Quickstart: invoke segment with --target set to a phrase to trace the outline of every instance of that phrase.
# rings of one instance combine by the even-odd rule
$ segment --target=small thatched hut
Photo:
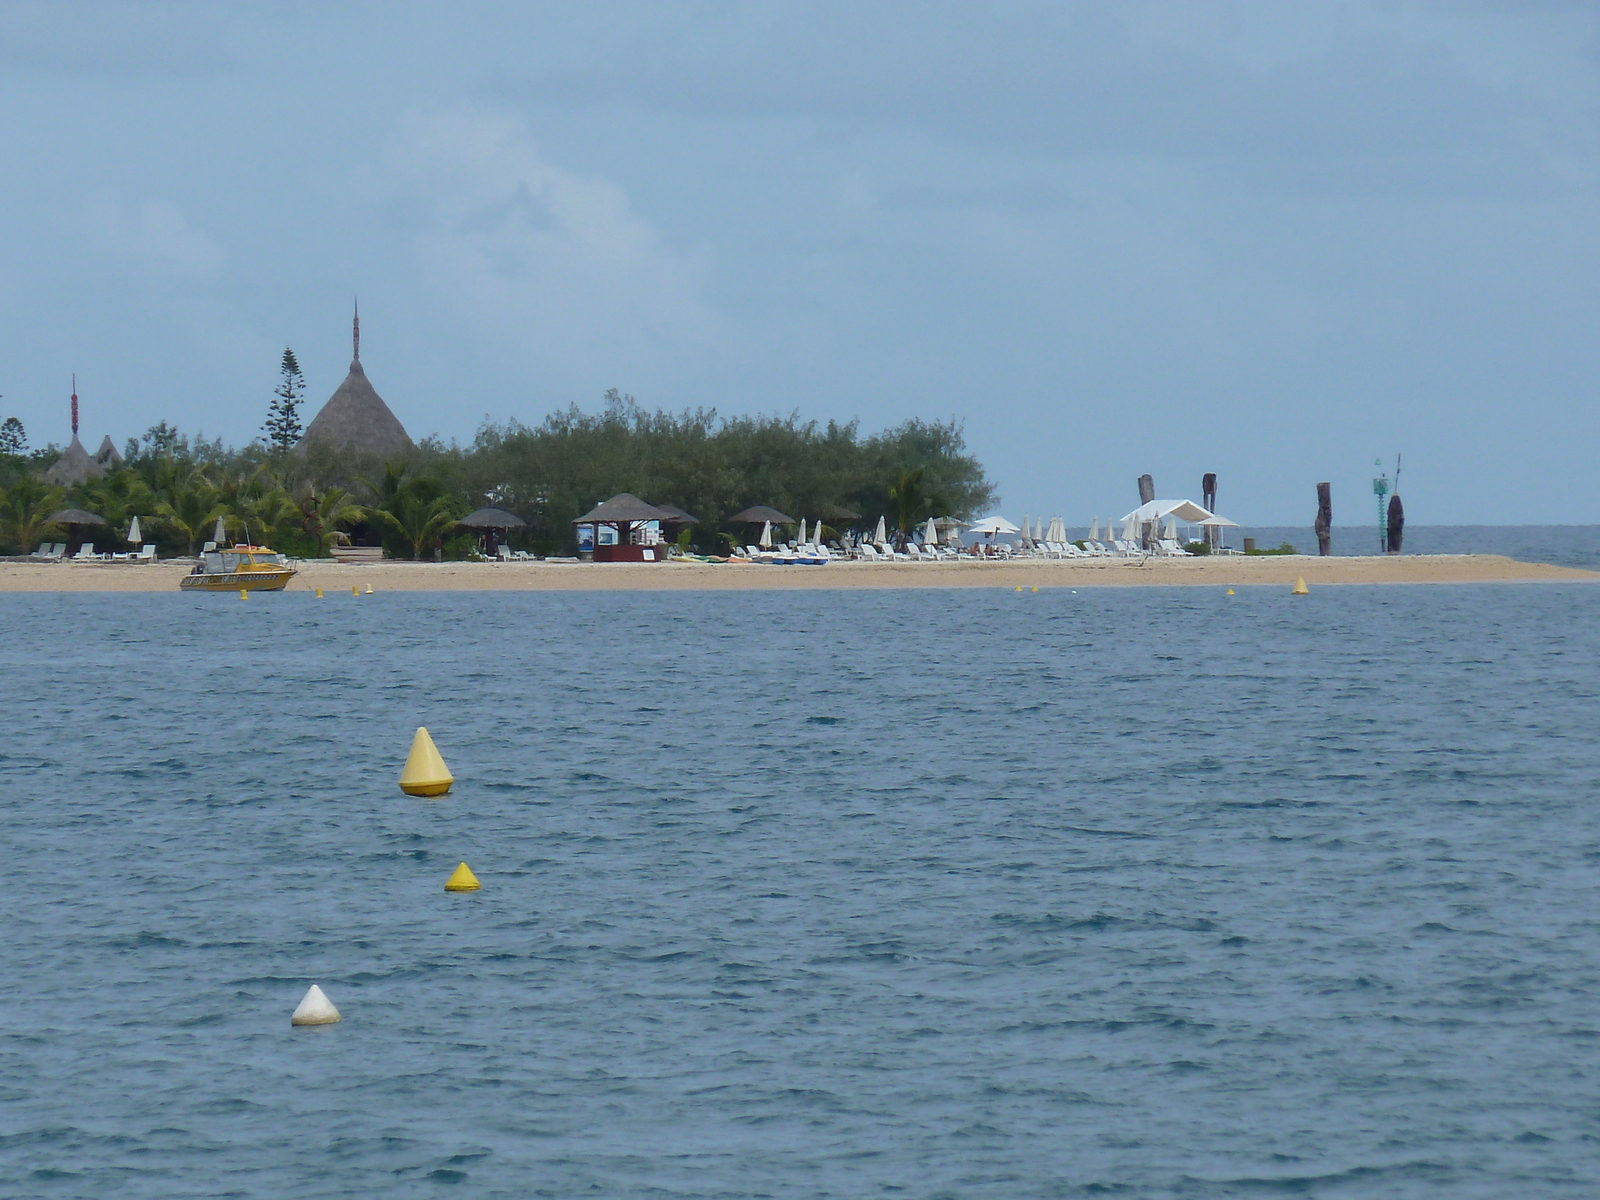
[[[621,493],[602,503],[573,522],[580,530],[580,547],[583,543],[582,526],[594,526],[593,545],[594,562],[660,562],[666,559],[666,545],[658,539],[660,531],[647,528],[652,521],[662,526],[674,520],[675,513],[651,505],[628,493]],[[615,540],[606,540],[613,530]]]

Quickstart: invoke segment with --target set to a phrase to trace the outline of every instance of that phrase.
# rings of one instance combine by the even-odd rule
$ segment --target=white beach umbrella
[[[1095,516],[1092,520],[1087,540],[1096,541],[1100,540],[1098,516]]]
[[[225,526],[223,517],[219,515],[216,522],[212,539],[219,547],[225,545],[227,541]]]
[[[1167,521],[1166,536],[1168,540],[1176,540],[1177,536],[1177,524],[1175,516],[1169,516]]]
[[[131,544],[142,544],[143,540],[142,533],[138,516],[134,515],[129,528],[126,540]]]
[[[1022,536],[1025,540],[1033,538],[1032,528],[1029,514],[1025,513],[1022,525]]]
[[[1018,534],[1022,531],[1018,527],[1002,516],[996,515],[982,520],[970,527],[971,531],[978,534]]]
[[[887,542],[887,536],[886,523],[884,517],[880,516],[876,529],[874,539],[875,543],[882,545]]]
[[[934,518],[930,517],[927,522],[923,536],[924,544],[928,546],[936,546],[938,542],[937,524]]]
[[[757,544],[760,548],[769,549],[773,546],[771,521],[765,521],[764,525]]]
[[[799,524],[799,528],[797,538],[797,544],[805,544],[807,540],[807,524],[806,519],[802,517]]]

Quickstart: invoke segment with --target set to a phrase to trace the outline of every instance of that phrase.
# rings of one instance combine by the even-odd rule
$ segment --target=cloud
[[[668,246],[650,222],[635,212],[622,188],[608,181],[578,174],[545,161],[518,118],[472,111],[410,114],[389,163],[407,201],[419,207],[415,250],[427,275],[480,327],[517,342],[540,357],[571,354],[575,350],[603,351],[610,361],[628,357],[628,347],[673,343],[703,346],[716,340],[719,321],[699,295],[700,270],[691,257]]]
[[[136,264],[153,276],[203,281],[215,278],[226,257],[224,250],[207,234],[193,227],[179,209],[165,202],[147,201],[131,214],[108,200],[91,207],[86,222],[93,240],[104,253]]]

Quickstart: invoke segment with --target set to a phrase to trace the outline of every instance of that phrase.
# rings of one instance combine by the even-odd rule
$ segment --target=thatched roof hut
[[[526,522],[516,515],[497,508],[484,508],[475,511],[460,519],[457,523],[465,527],[495,530],[507,530],[524,526]]]
[[[303,453],[311,443],[318,442],[337,448],[355,450],[383,458],[409,450],[413,444],[408,434],[367,378],[359,358],[359,314],[353,321],[353,358],[347,377],[309,424],[295,449]]]
[[[71,442],[60,458],[44,472],[44,480],[51,485],[65,488],[71,487],[89,480],[104,477],[105,468],[89,455],[74,431]]]
[[[729,522],[759,525],[770,521],[774,524],[797,524],[796,519],[768,506],[756,505],[728,518]]]
[[[664,522],[672,519],[673,513],[648,503],[629,493],[621,493],[598,505],[588,513],[574,520],[574,524],[602,523],[606,524],[631,523],[655,520]]]

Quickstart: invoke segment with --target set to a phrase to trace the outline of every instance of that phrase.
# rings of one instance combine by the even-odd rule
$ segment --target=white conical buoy
[[[324,1025],[340,1022],[341,1014],[317,985],[313,984],[309,989],[291,1017],[291,1025],[296,1026]]]

